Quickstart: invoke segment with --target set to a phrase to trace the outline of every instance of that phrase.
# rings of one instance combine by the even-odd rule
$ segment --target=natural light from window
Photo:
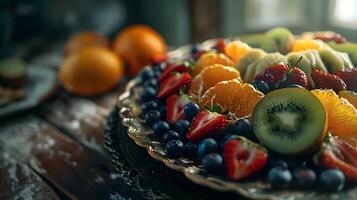
[[[357,1],[355,0],[334,0],[332,6],[333,4],[333,14],[330,20],[332,20],[331,21],[333,25],[346,28],[357,29]]]

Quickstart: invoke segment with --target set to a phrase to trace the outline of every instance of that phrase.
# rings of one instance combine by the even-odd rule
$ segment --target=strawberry
[[[276,64],[266,69],[255,77],[255,80],[259,80],[264,81],[270,85],[276,85],[277,83],[285,78],[285,76],[289,69],[287,65],[281,64]]]
[[[311,75],[312,78],[315,84],[315,88],[318,89],[331,89],[335,91],[337,93],[342,90],[344,90],[346,89],[346,85],[344,81],[342,79],[335,75],[331,74],[315,69],[313,69]]]
[[[157,95],[158,98],[162,99],[174,94],[177,94],[181,88],[190,84],[191,80],[191,76],[186,72],[181,74],[177,74],[168,77],[161,82],[159,87],[159,91]]]
[[[314,158],[315,163],[319,166],[323,168],[336,168],[341,170],[349,181],[353,182],[357,182],[357,150],[353,147],[344,141],[336,137],[334,138],[331,137],[330,140],[324,143],[323,144],[320,151]]]
[[[184,111],[184,106],[191,101],[185,96],[172,95],[166,99],[167,104],[166,102],[167,108],[167,120],[170,124],[174,124],[177,120],[183,119],[185,118]]]
[[[296,67],[292,67],[288,72],[286,75],[286,81],[285,79],[284,84],[288,85],[295,84],[299,85],[305,88],[307,88],[309,87],[309,83],[306,75],[302,70]]]
[[[178,65],[168,64],[168,65],[164,70],[160,76],[158,80],[161,82],[162,81],[167,78],[171,74],[177,72],[188,72],[188,68],[184,65]]]
[[[224,51],[226,44],[224,39],[219,39],[213,48],[217,50],[217,52],[222,53],[224,53]]]
[[[268,157],[267,152],[263,147],[244,138],[240,138],[237,140],[232,140],[228,142],[224,145],[223,156],[225,164],[228,177],[232,180],[235,181],[243,179],[252,175],[256,172],[260,170],[266,165]]]
[[[212,137],[220,134],[224,132],[224,131],[228,125],[228,122],[223,115],[216,113],[205,111],[200,111],[193,119],[192,124],[186,136],[188,140],[193,142],[197,142],[205,138]]]
[[[345,69],[339,70],[335,72],[335,75],[339,77],[346,83],[348,91],[349,90],[351,90],[357,92],[357,68],[354,68],[350,69]]]
[[[150,59],[150,62],[154,65],[162,63],[166,61],[167,59],[167,55],[165,54],[157,54],[153,55]]]

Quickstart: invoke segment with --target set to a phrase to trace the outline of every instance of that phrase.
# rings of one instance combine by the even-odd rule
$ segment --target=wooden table
[[[113,173],[110,160],[103,147],[103,136],[104,124],[106,116],[115,103],[116,97],[121,90],[124,81],[110,94],[96,98],[88,99],[72,96],[62,91],[59,92],[47,102],[29,111],[1,120],[0,131],[0,199],[102,199],[142,199],[141,193],[137,191],[125,181],[126,174]]]

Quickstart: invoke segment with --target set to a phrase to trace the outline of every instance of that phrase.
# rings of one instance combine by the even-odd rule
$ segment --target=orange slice
[[[208,67],[206,67],[192,80],[190,88],[188,92],[188,94],[198,99],[199,99],[206,90],[216,85],[216,83],[227,80],[237,79],[241,79],[239,71],[234,68],[235,67],[230,67],[219,64],[215,64]]]
[[[213,87],[212,87],[205,92],[199,102],[200,108],[207,108],[210,110],[218,105],[222,108],[222,112],[228,112],[234,114],[237,118],[241,118],[250,116],[257,103],[264,97],[264,94],[255,89],[252,85],[248,84],[244,84],[237,80],[232,80],[228,81],[223,81],[218,83]]]
[[[213,51],[209,52],[208,52],[200,56],[200,57],[194,67],[191,74],[193,77],[197,75],[201,72],[203,68],[210,66],[214,64],[221,64],[227,66],[233,66],[234,64],[231,59],[224,54],[222,53],[217,53]]]
[[[233,41],[229,43],[225,46],[224,53],[230,57],[234,63],[237,63],[240,59],[241,58],[247,54],[250,49],[251,49],[249,45],[240,41]]]
[[[345,99],[343,98],[339,98],[337,94],[332,90],[312,90],[311,92],[321,101],[325,108],[327,112],[328,116],[328,127],[333,135],[335,135],[344,140],[356,148],[357,146],[357,112],[356,108]]]
[[[317,50],[321,49],[323,47],[323,43],[322,42],[318,40],[306,39],[299,39],[301,40],[296,40],[294,44],[293,45],[292,51],[294,52],[298,52],[300,51],[316,49]]]
[[[344,90],[345,91],[340,91],[338,95],[343,98],[347,99],[349,103],[351,103],[357,110],[357,94],[356,92]]]

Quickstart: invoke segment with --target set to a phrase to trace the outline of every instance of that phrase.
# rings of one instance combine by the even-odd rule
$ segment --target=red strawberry
[[[350,69],[345,69],[336,71],[335,74],[336,75],[342,79],[346,84],[347,85],[347,89],[350,90],[357,92],[357,68],[354,68]]]
[[[277,64],[275,65],[270,67],[266,69],[265,70],[265,71],[259,74],[255,77],[255,80],[260,80],[264,81],[270,85],[276,85],[277,83],[285,78],[285,76],[289,69],[288,66],[287,66],[283,64]]]
[[[186,138],[190,141],[197,142],[205,138],[215,136],[215,135],[223,133],[227,126],[228,126],[228,122],[223,115],[216,113],[205,111],[200,111],[193,119],[192,124],[189,131],[186,136]]]
[[[223,156],[227,172],[228,178],[234,181],[243,179],[252,175],[256,172],[260,170],[266,165],[268,157],[267,153],[265,149],[259,145],[242,138],[237,140],[232,140],[228,142],[224,145]]]
[[[226,44],[224,39],[219,39],[215,45],[214,48],[215,50],[216,48],[217,52],[222,53],[224,53],[224,51]]]
[[[150,62],[155,65],[155,64],[159,64],[165,62],[167,59],[167,55],[165,54],[156,54],[150,58]]]
[[[292,67],[288,72],[286,75],[286,81],[285,79],[284,84],[288,85],[295,84],[299,85],[305,88],[307,88],[309,87],[309,83],[306,75],[302,70],[296,67]]]
[[[322,145],[321,150],[314,158],[315,163],[319,166],[325,168],[337,168],[341,170],[349,181],[353,182],[357,182],[357,150],[353,147],[344,141],[338,138],[331,138],[330,141],[326,142]]]
[[[315,88],[318,89],[331,89],[335,91],[337,93],[342,90],[344,90],[346,89],[346,85],[344,81],[337,76],[332,74],[327,73],[316,69],[313,69],[311,75],[312,78],[315,84]]]
[[[183,119],[185,118],[184,111],[184,107],[190,100],[186,97],[185,96],[171,95],[171,96],[167,98],[166,103],[167,101],[167,121],[172,124],[173,124],[178,120]]]
[[[167,78],[171,73],[180,72],[188,72],[188,68],[184,65],[178,65],[168,64],[168,65],[164,70],[160,76],[159,79],[160,82]]]
[[[343,43],[345,43],[347,41],[344,37],[339,34],[335,33],[331,33],[333,34],[325,34],[315,35],[314,38],[315,39],[321,40],[327,43],[331,41],[333,41],[338,44]]]
[[[167,77],[167,78],[160,83],[159,91],[157,95],[158,98],[162,99],[174,94],[176,94],[179,92],[180,88],[188,85],[191,81],[191,76],[186,72],[181,74],[175,74],[177,75]]]

